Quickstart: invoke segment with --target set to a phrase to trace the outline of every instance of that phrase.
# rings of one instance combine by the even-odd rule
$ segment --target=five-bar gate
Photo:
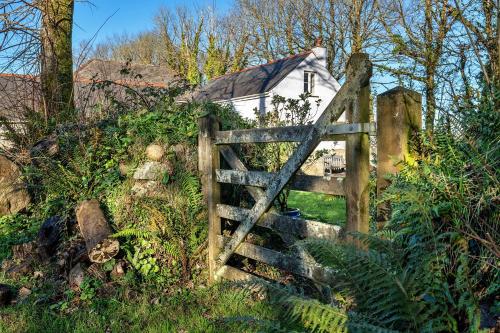
[[[354,54],[349,61],[346,82],[332,100],[323,113],[313,125],[226,131],[220,131],[217,119],[210,115],[200,118],[199,153],[199,168],[201,172],[204,193],[208,204],[209,236],[209,267],[211,280],[223,277],[234,280],[249,279],[251,275],[227,264],[229,257],[236,254],[256,260],[310,279],[316,282],[326,283],[330,281],[329,272],[308,258],[298,255],[293,256],[243,241],[255,225],[271,229],[280,234],[285,241],[294,239],[311,237],[332,239],[338,236],[339,228],[325,223],[297,218],[292,218],[281,215],[272,208],[273,201],[287,184],[293,189],[331,194],[346,197],[346,210],[347,214],[346,231],[368,232],[369,133],[372,129],[369,119],[369,82],[372,72],[372,66],[366,54]],[[271,173],[256,171],[249,171],[230,146],[245,143],[269,143],[271,142],[298,142],[298,146],[279,172]],[[322,140],[346,141],[346,178],[298,175],[295,174]],[[226,205],[221,203],[220,183],[244,185],[255,201],[254,206],[250,209]],[[221,218],[239,222],[238,228],[229,236],[223,236]],[[225,159],[231,170],[220,169],[221,156]],[[347,123],[335,123],[345,110]]]

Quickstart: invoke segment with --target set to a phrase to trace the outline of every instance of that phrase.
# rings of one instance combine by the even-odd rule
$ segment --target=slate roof
[[[265,64],[249,68],[233,73],[224,75],[211,80],[207,85],[196,90],[192,95],[192,99],[199,101],[217,101],[224,100],[251,95],[264,93],[270,90],[274,87],[303,61],[310,55],[312,51],[306,52],[281,59]]]

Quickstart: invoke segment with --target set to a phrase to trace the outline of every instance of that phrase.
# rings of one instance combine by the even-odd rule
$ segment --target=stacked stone
[[[31,201],[27,188],[21,177],[21,171],[16,164],[5,157],[0,155],[0,216],[16,213],[25,209]]]
[[[155,144],[151,144],[146,149],[146,156],[149,160],[136,169],[133,176],[135,183],[132,189],[132,193],[137,196],[144,196],[153,195],[157,193],[165,176],[171,176],[173,173],[173,165],[169,160],[165,158],[165,150],[162,146]]]

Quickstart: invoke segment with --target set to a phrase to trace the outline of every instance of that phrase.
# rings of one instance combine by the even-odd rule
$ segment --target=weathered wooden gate
[[[227,264],[228,259],[235,253],[325,284],[329,279],[328,272],[317,264],[302,257],[286,255],[280,252],[245,242],[245,238],[255,225],[273,229],[285,239],[291,236],[302,238],[310,237],[327,238],[336,238],[339,231],[338,227],[320,222],[282,216],[272,209],[273,201],[288,183],[294,189],[345,196],[347,212],[346,231],[368,232],[369,133],[371,128],[369,121],[369,99],[370,91],[369,82],[372,72],[372,66],[366,54],[354,54],[349,61],[347,80],[320,117],[313,125],[226,131],[219,131],[219,125],[215,117],[210,115],[200,118],[199,153],[199,168],[201,172],[204,192],[208,204],[209,220],[209,262],[210,278],[247,279],[252,276]],[[298,142],[298,146],[279,172],[271,173],[256,171],[248,171],[232,149],[230,144],[255,143],[269,143],[272,142]],[[333,177],[329,179],[319,176],[294,175],[322,140],[346,141],[346,179]],[[245,186],[255,202],[252,210],[221,204],[220,183],[231,183]],[[221,228],[221,218],[238,221],[239,225],[229,237],[223,236]],[[220,155],[224,158],[232,170],[220,170]],[[345,110],[347,123],[334,123]]]

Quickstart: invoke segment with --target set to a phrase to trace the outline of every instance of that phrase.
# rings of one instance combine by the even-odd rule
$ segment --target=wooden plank
[[[239,269],[228,265],[224,265],[220,270],[219,278],[220,277],[230,281],[249,282],[257,282],[266,283],[266,281],[256,276],[249,273],[243,271]]]
[[[220,156],[218,147],[213,142],[213,138],[218,130],[220,125],[217,119],[212,114],[199,119],[199,128],[200,128],[198,141],[199,147],[199,166],[202,177],[203,190],[208,209],[208,245],[209,281],[213,283],[217,266],[216,259],[219,254],[220,249],[217,242],[217,236],[221,234],[221,220],[216,211],[216,204],[220,202],[220,185],[216,180],[214,171],[220,168]]]
[[[303,125],[301,126],[288,126],[269,128],[259,128],[238,130],[220,131],[216,134],[215,143],[220,145],[248,143],[261,143],[284,142],[301,142],[314,125]],[[375,123],[334,123],[326,126],[323,139],[326,140],[340,141],[345,140],[347,134],[364,133],[375,134]]]
[[[263,171],[250,171],[230,170],[226,170],[220,169],[216,171],[216,178],[218,182],[250,186],[266,187],[273,178],[275,174]]]
[[[333,176],[328,179],[320,176],[304,175],[297,175],[292,178],[290,184],[290,188],[296,190],[312,192],[328,194],[330,195],[343,196],[345,195],[344,184],[344,177],[335,177]]]
[[[257,222],[270,207],[276,197],[321,141],[322,136],[325,134],[326,126],[332,122],[337,120],[344,111],[356,98],[361,88],[369,82],[372,72],[372,67],[367,55],[355,55],[351,56],[350,67],[347,72],[352,73],[349,80],[343,85],[302,141],[289,159],[266,189],[264,195],[259,198],[252,209],[247,219],[241,222],[235,231],[231,240],[227,243],[217,259],[218,266],[222,267]]]
[[[348,135],[346,142],[346,177],[345,181],[346,197],[346,232],[355,232],[368,233],[369,229],[369,152],[370,148],[369,141],[369,137],[367,133]],[[351,123],[361,123],[369,121],[370,99],[370,89],[369,80],[362,84],[353,101],[346,110],[346,120]],[[356,74],[350,70],[347,75],[348,82]],[[355,62],[359,60],[359,55],[353,55],[349,62]]]
[[[313,126],[307,125],[302,126],[287,126],[271,128],[259,128],[239,130],[222,131],[218,133],[215,140],[216,144],[226,144],[249,143],[258,143],[281,142],[300,142],[312,127]]]
[[[294,175],[290,181],[289,185],[291,189],[296,190],[313,192],[334,195],[343,196],[345,192],[343,186],[343,178],[339,177],[331,177],[328,179],[320,176],[304,175]],[[216,177],[218,182],[242,185],[256,187],[267,187],[276,175],[278,173],[271,173],[260,171],[220,170],[216,170]]]
[[[297,238],[314,238],[334,240],[338,237],[341,231],[341,227],[317,221],[287,217],[274,212],[266,212],[262,219],[258,221],[257,225],[273,230],[279,233],[284,233]],[[251,210],[223,204],[217,204],[217,212],[219,217],[237,221],[244,221],[248,216]]]
[[[367,122],[365,123],[340,123],[334,124],[327,126],[326,130],[325,135],[341,135],[361,133],[367,133],[371,135],[375,134],[376,132],[375,124]]]
[[[244,164],[240,161],[236,154],[230,146],[226,146],[222,145],[223,146],[219,146],[219,150],[224,158],[230,166],[230,167],[239,171],[248,171]],[[254,200],[258,201],[260,197],[264,195],[264,191],[261,188],[247,185],[245,187]],[[287,233],[277,231],[280,235],[283,241],[288,244],[293,244],[295,238]],[[275,211],[275,207],[271,207],[268,211]]]
[[[285,255],[280,252],[256,245],[244,242],[242,242],[236,249],[235,253],[248,258],[259,261],[272,266],[321,283],[330,284],[333,282],[333,273],[329,270],[314,262],[305,260],[298,255]],[[223,247],[224,243],[229,242],[231,238],[230,237],[218,236],[219,247]]]
[[[351,134],[363,133],[367,133],[370,135],[376,135],[376,127],[375,123],[338,123],[327,126],[326,132],[324,136],[323,135],[323,140],[328,141],[346,141],[348,136]]]

